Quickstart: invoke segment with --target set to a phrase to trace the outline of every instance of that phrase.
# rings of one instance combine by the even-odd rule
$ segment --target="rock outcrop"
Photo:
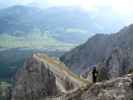
[[[55,77],[53,73],[47,68],[46,67],[44,64],[33,57],[27,61],[24,66],[24,67],[17,75],[15,87],[13,91],[13,93],[12,100],[33,100],[38,99],[42,96],[52,95],[56,95],[58,92],[55,81]]]
[[[103,34],[99,35],[101,34],[97,35],[99,34],[96,35],[88,40],[87,42],[82,45],[79,46],[75,48],[69,52],[68,52],[65,54],[60,58],[62,62],[63,62],[74,72],[78,73],[82,73],[82,71],[83,71],[90,66],[97,64],[97,62],[101,62],[104,58],[106,54],[105,51],[110,48],[109,45],[110,47],[109,42],[109,36],[107,35],[101,35]]]
[[[129,54],[128,50],[126,50],[119,48],[114,48],[110,54],[110,55],[107,56],[104,61],[99,63],[96,65],[95,65],[97,69],[98,73],[97,78],[98,80],[97,81],[107,80],[112,79],[118,77],[120,77],[131,72],[133,72],[132,68],[133,69],[132,65],[133,67],[132,59]],[[81,73],[81,76],[91,81],[92,79],[92,72],[93,68],[90,66],[89,68],[84,71],[86,72]]]
[[[70,71],[64,64],[57,60],[50,58],[46,55],[42,54],[34,54],[24,65],[23,69],[22,69],[17,73],[16,78],[16,83],[13,90],[12,95],[12,99],[10,100],[132,100],[133,98],[133,74],[129,74],[125,76],[116,78],[112,78],[111,80],[99,82],[92,84],[91,82],[77,76]]]
[[[60,95],[65,94],[71,93],[82,87],[87,86],[85,85],[89,82],[85,80],[80,78],[76,75],[71,72],[64,64],[57,60],[49,58],[47,55],[43,54],[34,54],[24,65],[23,69],[22,69],[17,73],[16,78],[16,83],[14,89],[13,88],[12,99],[10,100],[38,100],[42,98],[46,98]]]
[[[124,28],[115,34],[107,35],[102,34],[98,34],[89,39],[86,43],[77,47],[63,55],[60,59],[68,66],[75,72],[80,73],[88,67],[94,65],[98,64],[100,62],[104,62],[107,57],[112,54],[113,49],[116,48],[120,48],[122,51],[127,52],[131,55],[129,55],[130,59],[129,62],[133,64],[132,62],[133,58],[133,38],[132,40],[133,34],[133,25],[131,25],[129,26]],[[133,70],[133,67],[132,68]]]
[[[90,86],[83,89],[80,89],[70,94],[61,96],[59,97],[53,98],[49,98],[45,100],[132,100],[133,98],[133,74],[128,74],[128,75],[121,77],[117,77],[119,78],[112,79],[108,81],[99,82],[95,84],[90,85]]]
[[[103,82],[100,82],[93,85],[86,91],[82,94],[80,99],[77,100],[132,100],[133,98],[133,74],[128,74],[130,75],[127,75],[123,77],[118,77],[118,78]]]
[[[125,50],[118,48],[114,48],[111,54],[112,55],[110,55],[107,57],[106,57],[105,61],[97,66],[99,73],[103,75],[99,76],[104,79],[104,78],[106,79],[110,79],[122,76],[129,73],[130,71],[131,69],[132,71],[133,62],[132,64],[131,59],[128,51],[126,50]]]

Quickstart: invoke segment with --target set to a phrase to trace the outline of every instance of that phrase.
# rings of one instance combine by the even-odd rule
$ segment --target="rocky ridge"
[[[110,81],[99,82],[91,86],[87,91],[83,92],[82,96],[81,94],[81,99],[78,100],[132,100],[133,98],[133,74],[128,74],[128,75],[121,77],[119,77],[114,79],[108,80]]]
[[[133,74],[127,74],[127,75],[113,79],[112,79],[108,81],[98,82],[95,84],[90,85],[90,86],[83,89],[81,90],[80,88],[79,90],[72,93],[68,95],[65,95],[54,98],[48,98],[45,100],[132,100],[133,98]],[[44,100],[46,99],[41,99]]]
[[[70,51],[65,54],[60,58],[62,62],[63,62],[68,66],[69,66],[72,71],[78,73],[78,74],[85,70],[89,67],[93,65],[97,65],[97,64],[105,61],[107,57],[108,57],[113,54],[112,53],[115,48],[117,48],[121,49],[120,51],[128,53],[129,55],[128,54],[129,63],[133,64],[132,62],[133,58],[133,39],[132,40],[133,34],[133,25],[129,25],[128,27],[125,27],[118,32],[114,34],[109,35],[101,34],[97,34],[91,38],[89,38],[87,42],[82,45],[79,46]],[[125,54],[123,53],[121,53],[121,56],[125,56]],[[125,74],[128,72],[124,73]],[[133,67],[132,68],[133,70]]]
[[[23,69],[20,70],[16,76],[16,83],[14,88],[12,92],[12,99],[10,100],[132,100],[133,98],[133,74],[128,74],[124,76],[116,78],[113,78],[107,81],[98,82],[94,84],[93,84],[89,81],[86,80],[81,77],[79,77],[74,74],[67,68],[66,68],[64,64],[59,61],[55,59],[53,59],[44,54],[34,54],[24,65]]]
[[[89,83],[86,80],[79,77],[70,71],[64,64],[57,60],[51,58],[44,54],[34,54],[24,65],[23,69],[20,70],[16,76],[16,83],[12,93],[12,99],[10,100],[38,100],[42,98],[54,97],[65,94],[70,94],[76,91],[80,88],[85,87]]]

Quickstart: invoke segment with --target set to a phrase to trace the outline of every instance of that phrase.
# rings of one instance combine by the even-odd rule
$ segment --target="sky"
[[[78,7],[86,11],[91,12],[96,14],[100,14],[103,11],[107,11],[105,12],[110,13],[113,15],[111,16],[116,16],[123,20],[123,23],[124,21],[125,25],[128,25],[132,23],[133,23],[133,8],[132,3],[133,5],[133,0],[0,0],[0,6],[1,8],[14,5],[29,5],[36,6],[41,8],[45,8],[59,6],[67,6]]]
[[[6,6],[11,5],[20,4],[18,5],[23,5],[32,4],[37,5],[41,7],[57,6],[78,6],[86,10],[96,10],[104,7],[106,8],[108,7],[109,9],[109,7],[114,11],[120,14],[128,14],[132,12],[133,12],[133,8],[132,3],[133,5],[133,0],[0,0],[0,5]]]
[[[133,15],[132,12],[133,14],[133,8],[132,3],[133,5],[133,0],[0,0],[0,5],[1,7],[5,7],[15,5],[30,5],[28,4],[32,5],[42,8],[44,8],[56,6],[74,6],[79,7],[87,11],[90,11],[95,12],[100,10],[98,9],[111,9],[112,11],[113,12],[118,14],[122,16],[126,16],[129,17]]]
[[[55,5],[60,6],[64,5],[65,6],[78,6],[84,9],[84,10],[95,11],[102,8],[111,8],[112,10],[113,11],[119,14],[126,15],[131,14],[133,12],[133,8],[132,3],[133,5],[133,0],[48,0],[49,5],[53,5],[53,6]]]

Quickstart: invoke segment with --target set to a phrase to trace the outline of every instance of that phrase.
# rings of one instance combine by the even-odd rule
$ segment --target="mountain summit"
[[[94,65],[96,65],[101,62],[103,62],[113,54],[114,49],[118,48],[119,53],[115,56],[120,55],[118,56],[121,60],[122,59],[126,56],[124,55],[128,56],[128,61],[125,62],[127,67],[131,68],[131,67],[133,64],[132,62],[133,58],[133,38],[132,40],[133,34],[133,25],[129,25],[129,26],[122,29],[118,32],[115,34],[108,35],[102,34],[97,34],[91,38],[89,38],[87,42],[82,45],[79,46],[69,52],[67,52],[63,57],[62,55],[61,60],[75,72],[79,73],[83,71],[87,68],[89,68]],[[125,66],[125,65],[120,65],[121,68]],[[123,52],[125,52],[124,53],[120,53]],[[122,63],[124,64],[124,62]],[[120,56],[122,57],[119,57]],[[132,68],[133,70],[133,67]],[[126,54],[125,53],[126,52]]]
[[[16,76],[16,83],[13,92],[12,96],[12,100],[39,100],[39,99],[51,96],[59,96],[65,94],[70,94],[73,92],[77,91],[78,89],[86,87],[86,86],[88,82],[87,80],[81,78],[75,74],[70,71],[64,64],[59,61],[55,59],[53,59],[44,54],[34,54],[24,65],[24,66]]]
[[[66,68],[64,64],[59,61],[49,57],[47,55],[43,54],[34,54],[24,65],[24,67],[20,70],[16,76],[16,81],[15,86],[12,92],[12,99],[10,100],[108,100],[121,100],[119,99],[128,100],[132,100],[133,96],[133,75],[129,74],[125,76],[112,79],[108,81],[100,82],[93,84],[91,82],[79,77],[73,73],[67,68]]]

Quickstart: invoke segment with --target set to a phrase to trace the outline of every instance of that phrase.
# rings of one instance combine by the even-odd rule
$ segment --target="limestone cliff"
[[[13,88],[12,99],[10,100],[38,100],[42,98],[45,98],[55,96],[72,93],[80,88],[84,87],[87,85],[88,81],[85,80],[80,78],[69,70],[64,64],[59,61],[48,57],[47,55],[43,54],[34,54],[24,65],[24,67],[17,73],[16,78],[16,83],[14,89]]]

